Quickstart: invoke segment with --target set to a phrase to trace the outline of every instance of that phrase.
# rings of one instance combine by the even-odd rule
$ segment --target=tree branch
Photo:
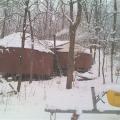
[[[72,19],[64,13],[63,6],[64,5],[66,5],[62,2],[61,8],[62,10],[63,16],[65,16],[68,21],[72,24],[74,24]],[[63,0],[61,0],[61,1],[62,1]]]
[[[62,0],[60,0],[62,4],[69,6],[70,5],[66,3]]]
[[[78,9],[77,12],[76,21],[74,22],[74,26],[76,29],[79,24],[81,19],[82,8],[82,5],[80,4],[80,0],[77,0],[77,5]]]

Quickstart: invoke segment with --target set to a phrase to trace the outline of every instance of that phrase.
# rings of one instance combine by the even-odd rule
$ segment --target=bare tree
[[[3,11],[4,15],[3,23],[1,33],[1,38],[5,38],[4,37],[6,34],[5,35],[6,31],[6,23],[8,15],[8,8],[9,0],[5,1],[3,1],[5,5],[4,7],[5,7]]]
[[[70,23],[69,32],[70,44],[69,48],[68,63],[68,67],[67,80],[66,87],[67,89],[71,89],[72,87],[73,76],[74,66],[74,49],[75,41],[76,31],[81,19],[82,8],[81,1],[82,0],[77,0],[76,2],[72,0],[70,0],[69,5],[70,3],[70,20],[69,18]],[[74,13],[73,8],[75,3],[77,3],[77,14],[75,22],[74,20]]]
[[[116,32],[117,16],[117,0],[114,0],[114,8],[113,21],[113,31],[112,35],[113,39],[114,40]],[[114,41],[112,41],[111,46],[111,81],[113,84],[113,61],[114,47]]]
[[[23,59],[24,55],[24,51],[25,39],[26,27],[26,23],[27,17],[29,6],[29,0],[26,0],[25,3],[25,7],[26,5],[25,10],[23,24],[23,30],[22,41],[21,45],[22,43],[22,49],[21,58],[20,65],[21,63],[21,68],[22,70],[23,61],[24,57]],[[21,83],[22,77],[22,73],[21,76],[19,80],[18,79],[17,91],[20,92]]]
[[[6,22],[7,12],[5,8],[4,11],[4,15],[3,26],[2,27],[1,38],[4,38],[5,34],[5,30]]]
[[[34,51],[33,53],[34,46],[34,42],[33,31],[32,27],[31,16],[30,11],[28,11],[29,22],[30,24],[31,38],[31,56],[30,61],[31,59],[30,64],[30,79],[29,83],[32,83],[33,73],[33,55]]]

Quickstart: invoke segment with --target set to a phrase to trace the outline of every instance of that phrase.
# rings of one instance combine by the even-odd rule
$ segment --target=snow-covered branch
[[[77,13],[76,20],[74,24],[75,28],[79,25],[81,18],[82,9],[82,5],[81,5],[79,0],[77,0],[77,5],[78,9]]]

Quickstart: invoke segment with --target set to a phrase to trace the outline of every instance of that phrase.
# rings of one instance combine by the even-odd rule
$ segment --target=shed
[[[80,72],[84,72],[88,71],[91,67],[93,63],[93,59],[91,54],[82,52],[78,54],[79,55],[75,57],[75,70],[76,70]]]
[[[30,34],[27,33],[26,36],[25,45],[24,49],[21,49],[21,40],[22,33],[18,32],[19,33],[14,33],[5,37],[4,38],[0,40],[0,72],[4,74],[4,73],[15,74],[23,74],[28,75],[30,74],[30,70],[31,52],[31,44]],[[42,76],[50,76],[53,72],[53,52],[46,47],[43,42],[38,40],[35,37],[34,42],[34,47],[32,55],[33,67],[32,71],[33,75]],[[21,60],[22,58],[22,62],[21,64]]]
[[[87,48],[85,48],[79,45],[80,44],[75,44],[75,50],[74,48],[75,56],[75,70],[79,71],[80,72],[84,72],[88,71],[91,67],[93,63],[93,59],[91,53],[90,55],[90,50]],[[60,65],[64,73],[66,74],[67,70],[68,60],[69,46],[69,42],[56,46],[56,53],[58,58],[58,62]]]

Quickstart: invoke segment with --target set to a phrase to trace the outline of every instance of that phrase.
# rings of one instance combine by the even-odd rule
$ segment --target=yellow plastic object
[[[109,104],[113,106],[120,107],[120,93],[112,90],[109,90],[107,93],[107,97]]]

